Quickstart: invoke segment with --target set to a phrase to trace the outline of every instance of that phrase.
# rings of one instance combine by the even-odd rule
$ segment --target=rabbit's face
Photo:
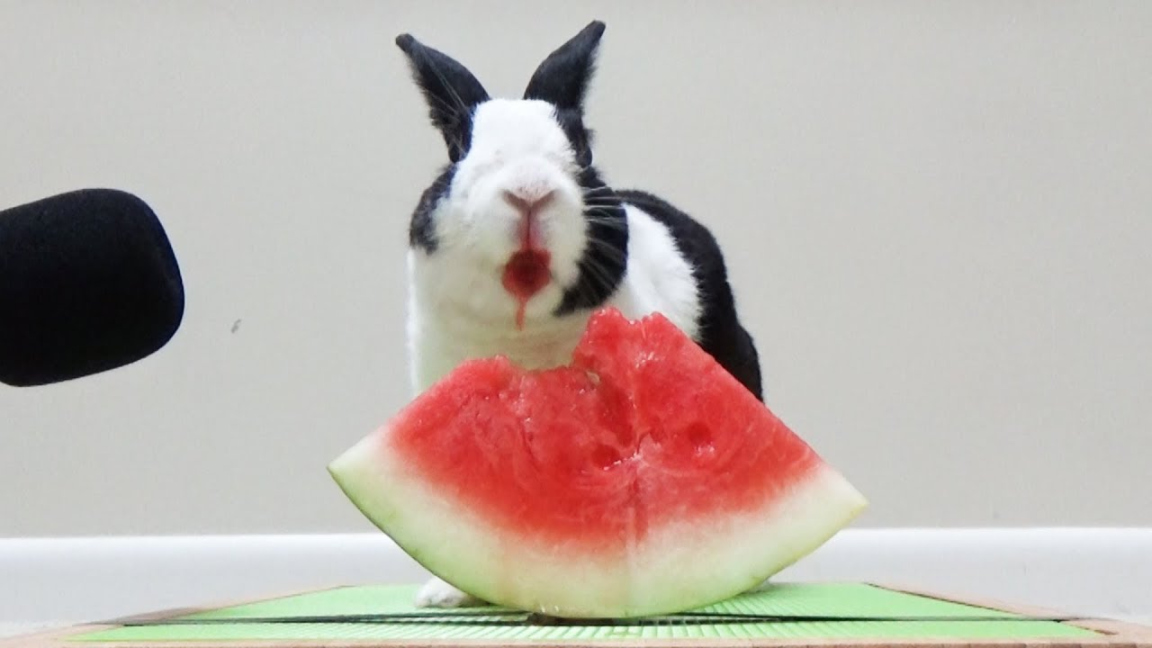
[[[604,27],[594,22],[552,54],[537,68],[522,99],[492,99],[469,71],[453,59],[404,35],[396,40],[410,59],[413,74],[427,101],[432,122],[442,133],[451,163],[424,193],[412,219],[410,235],[418,270],[437,301],[452,302],[454,310],[485,321],[514,321],[523,329],[526,321],[557,317],[600,305],[617,288],[626,267],[628,231],[623,207],[592,166],[591,138],[583,123],[582,101],[592,72],[593,55]]]
[[[580,167],[574,148],[556,117],[555,106],[544,101],[491,99],[473,109],[469,150],[457,164],[449,190],[440,212],[432,219],[440,254],[459,256],[462,263],[482,265],[476,268],[512,285],[509,289],[529,297],[553,282],[561,286],[572,285],[579,277],[578,260],[587,246],[584,189],[579,182]],[[512,268],[505,279],[504,268]]]

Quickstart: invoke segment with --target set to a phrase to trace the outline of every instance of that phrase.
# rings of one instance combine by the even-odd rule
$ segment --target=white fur
[[[698,339],[698,324],[701,308],[699,291],[692,274],[692,267],[683,256],[667,228],[636,206],[625,205],[630,235],[628,249],[628,263],[623,285],[609,303],[631,319],[637,319],[655,312],[661,313],[693,339]]]
[[[579,279],[577,263],[588,243],[582,188],[572,179],[577,168],[567,137],[554,119],[551,105],[539,101],[493,100],[479,106],[474,117],[471,149],[458,167],[448,194],[431,215],[438,247],[432,254],[414,248],[408,255],[409,290],[408,329],[412,389],[421,393],[467,359],[504,355],[525,368],[536,369],[567,365],[591,314],[582,311],[559,318],[553,314],[567,288]],[[621,285],[608,302],[632,320],[658,311],[694,338],[701,305],[691,269],[667,229],[637,206],[625,205],[629,234],[626,271]],[[527,303],[523,329],[516,327],[517,302],[502,285],[502,268],[521,244],[518,235],[519,213],[502,198],[505,191],[538,197],[551,192],[552,198],[538,216],[544,244],[552,256],[553,281]],[[439,608],[473,604],[475,600],[436,578],[422,589],[417,604]]]
[[[470,596],[439,578],[433,577],[422,586],[415,597],[415,607],[450,608],[485,606],[485,602]]]

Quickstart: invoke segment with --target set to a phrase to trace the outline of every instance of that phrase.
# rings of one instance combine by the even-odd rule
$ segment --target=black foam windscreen
[[[184,288],[175,255],[158,217],[143,200],[127,192],[111,189],[83,189],[50,197],[0,212],[0,383],[23,387],[61,382],[127,365],[156,352],[172,338],[181,323],[184,310]]]

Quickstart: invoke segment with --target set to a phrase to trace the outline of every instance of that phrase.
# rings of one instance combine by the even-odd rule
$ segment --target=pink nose
[[[520,191],[503,191],[503,197],[506,202],[519,211],[525,216],[532,216],[553,199],[554,195],[554,191],[548,191],[544,193]]]

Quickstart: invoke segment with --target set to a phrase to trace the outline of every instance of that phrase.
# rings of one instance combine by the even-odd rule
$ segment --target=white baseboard
[[[160,609],[208,604],[339,584],[421,582],[428,574],[381,534],[317,535],[0,539],[0,622],[90,621]],[[1064,610],[1071,613],[1130,619],[1152,619],[1152,529],[937,529],[847,530],[776,580],[851,580],[895,583]]]

